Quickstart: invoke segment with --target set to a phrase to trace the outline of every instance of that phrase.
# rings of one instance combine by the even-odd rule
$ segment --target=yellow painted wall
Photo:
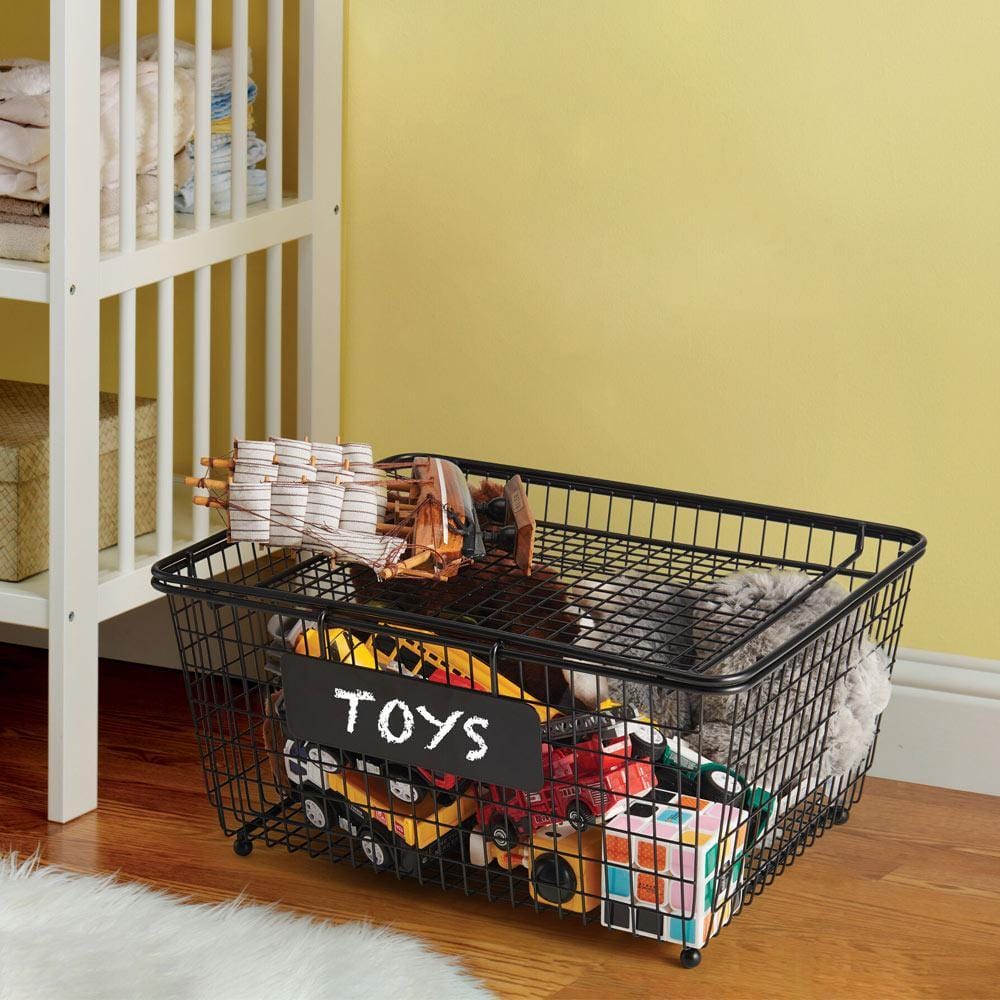
[[[931,549],[918,571],[904,643],[928,649],[1000,658],[997,432],[1000,427],[1000,132],[998,126],[1000,10],[992,0],[809,3],[648,0],[352,0],[349,11],[345,180],[344,430],[389,450],[425,448],[901,523],[927,532]]]
[[[1000,13],[990,0],[815,4],[784,0],[747,5],[663,0],[349,0],[346,77],[344,431],[376,441],[382,451],[425,448],[904,523],[927,532],[931,548],[918,573],[904,641],[910,646],[1000,658],[995,553],[1000,547],[997,523],[1000,333],[1000,137],[996,125]],[[7,301],[0,310],[3,377],[45,381],[47,310]],[[228,434],[228,272],[215,268],[213,447],[222,451]],[[179,281],[177,471],[189,468],[189,398],[191,281]],[[249,321],[251,433],[262,431],[262,263],[254,261]],[[10,10],[4,24],[4,52],[45,56],[48,31],[42,3]],[[139,392],[154,394],[155,298],[140,294]],[[286,295],[284,422],[294,424],[294,297]],[[115,389],[115,307],[107,303],[102,341],[103,387]],[[263,0],[251,0],[255,77],[265,87]],[[295,109],[286,108],[286,179],[294,179]],[[227,44],[229,4],[218,3],[217,42]],[[289,32],[285,93],[295,79],[294,32]],[[178,33],[193,38],[190,5],[181,4]],[[384,388],[400,379],[422,388],[418,397]],[[142,30],[152,30],[155,4],[142,3]],[[294,289],[294,253],[286,252],[286,289]]]
[[[48,381],[48,307],[27,303],[3,302],[0,306],[0,349],[5,353],[0,377],[35,382]],[[175,282],[175,470],[192,473],[191,422],[193,403],[190,373],[193,361],[193,276],[184,275]],[[212,452],[223,453],[229,450],[229,349],[230,279],[228,265],[213,267],[212,396]],[[248,269],[248,433],[264,434],[264,253],[251,256]],[[298,48],[297,44],[298,0],[286,0],[284,171],[286,190],[294,191],[297,172],[297,112]],[[48,58],[48,3],[16,6],[6,13],[2,35],[3,54]],[[284,254],[283,339],[283,424],[291,430],[295,425],[295,391],[296,257],[294,244],[288,245]],[[141,395],[156,396],[156,292],[154,287],[138,291],[137,390]],[[254,59],[253,77],[261,89],[254,110],[258,133],[267,138],[266,94],[267,80],[266,49],[267,0],[250,0],[250,41]],[[101,377],[103,391],[117,391],[118,313],[117,298],[102,302]],[[228,48],[231,36],[231,3],[214,3],[214,45]],[[194,3],[176,3],[176,32],[178,37],[194,41]],[[118,4],[105,2],[102,11],[104,45],[117,41]],[[156,32],[156,4],[150,0],[140,0],[140,34]]]

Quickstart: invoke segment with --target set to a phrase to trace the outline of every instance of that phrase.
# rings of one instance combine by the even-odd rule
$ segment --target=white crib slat
[[[267,204],[269,209],[279,209],[282,203],[283,179],[283,100],[284,0],[268,0],[267,65],[267,165],[268,177]],[[281,434],[281,401],[282,275],[283,247],[279,244],[268,248],[266,253],[265,364],[265,424],[268,434]]]
[[[281,436],[282,318],[282,245],[278,244],[267,249],[266,255],[265,358],[265,426],[267,435]]]
[[[340,386],[340,284],[336,277],[340,272],[341,112],[344,0],[299,0],[299,105],[298,199],[311,201],[313,232],[298,241],[297,413],[295,422],[299,432],[308,431],[321,440],[331,440],[339,432]]]
[[[158,229],[160,241],[173,239],[174,219],[174,91],[174,73],[175,19],[174,0],[159,0],[158,7]],[[163,282],[160,287],[161,300],[165,291]],[[170,293],[172,303],[173,288],[171,282]]]
[[[281,206],[283,189],[283,73],[284,33],[283,28],[284,0],[268,0],[267,84],[267,132],[266,136],[267,148],[268,194],[267,203],[269,208],[275,209]]]
[[[119,299],[119,354],[118,411],[119,433],[118,466],[118,527],[119,571],[132,572],[135,564],[135,429],[136,365],[136,291],[132,289],[122,293]]]
[[[196,106],[195,129],[195,229],[202,232],[210,227],[211,205],[211,68],[212,46],[212,0],[197,0],[196,6],[195,71]],[[210,454],[210,373],[211,349],[211,267],[203,267],[195,271],[193,407],[194,468],[198,468],[199,457]],[[209,512],[207,508],[195,507],[193,513],[193,538],[198,539],[209,534]]]
[[[233,0],[233,26],[232,35],[233,57],[232,90],[232,115],[233,127],[231,147],[232,169],[231,213],[234,220],[242,220],[246,215],[247,183],[247,108],[249,23],[248,0]]]
[[[231,261],[231,311],[230,336],[230,438],[246,438],[246,388],[247,256],[238,256]]]
[[[211,321],[211,267],[203,267],[194,272],[194,346],[193,385],[193,468],[198,470],[201,457],[209,455],[211,446],[210,409]],[[205,537],[209,532],[209,509],[196,506],[193,510],[193,536],[195,540]]]
[[[196,95],[195,137],[195,229],[201,231],[210,227],[211,201],[211,73],[212,51],[212,0],[196,0],[196,57],[195,85]]]
[[[120,0],[120,79],[119,102],[120,121],[119,132],[119,224],[120,248],[123,253],[129,253],[135,250],[136,225],[136,94],[137,0]]]
[[[173,410],[174,388],[174,279],[166,278],[158,283],[157,349],[157,554],[162,557],[173,550]],[[174,0],[158,0],[158,228],[160,241],[172,240],[174,235],[174,169],[173,165],[174,123],[175,8]]]
[[[247,0],[233,0],[233,20],[232,43],[233,48],[231,172],[232,180],[231,216],[234,221],[245,220],[247,209],[247,145],[249,13]],[[231,414],[230,421],[231,437],[244,437],[246,430],[246,292],[247,257],[241,256],[233,259],[231,265],[230,379]]]
[[[132,572],[135,562],[135,479],[136,291],[132,289],[123,292],[119,299],[118,419],[119,427],[118,468],[118,563],[120,572]],[[134,253],[136,241],[136,148],[137,0],[120,0],[119,159],[119,242],[121,253]]]
[[[158,284],[157,393],[157,553],[161,556],[169,554],[173,548],[173,435],[174,355],[174,278],[166,278]]]

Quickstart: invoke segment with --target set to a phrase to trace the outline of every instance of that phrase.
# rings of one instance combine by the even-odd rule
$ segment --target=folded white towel
[[[36,96],[48,94],[50,90],[49,63],[35,59],[13,59],[11,60],[0,60],[0,98],[26,96]]]
[[[0,223],[0,257],[11,260],[48,262],[50,254],[50,228],[10,223]]]
[[[231,171],[213,172],[211,179],[211,213],[215,215],[227,215],[231,214],[232,176]],[[248,169],[247,174],[247,205],[264,201],[267,196],[267,171],[259,169]],[[175,193],[175,208],[177,212],[185,214],[194,213],[195,185],[193,179]]]
[[[181,39],[175,39],[174,60],[175,66],[194,71],[196,63],[196,50],[194,45]],[[139,37],[137,44],[137,55],[140,60],[157,61],[159,52],[158,36],[154,34]],[[214,75],[232,70],[233,52],[231,48],[212,50],[212,71]],[[119,47],[115,45],[107,47],[103,52],[104,56],[118,60],[119,56]],[[248,72],[253,72],[252,52],[248,47]]]
[[[211,153],[212,173],[231,170],[232,162],[232,149],[231,134],[212,136]],[[251,167],[255,166],[266,158],[267,149],[266,143],[252,131],[247,133],[247,157],[246,166]],[[188,156],[193,160],[194,153],[193,144],[188,143]]]
[[[29,170],[49,155],[49,129],[21,125],[0,119],[0,163],[13,168]]]
[[[46,61],[35,59],[18,59],[6,60],[0,59],[0,98],[28,97],[49,95],[51,90],[50,64]],[[117,66],[117,61],[101,57],[101,71]]]
[[[37,156],[43,139],[48,144],[48,130],[4,121],[0,136],[0,169],[6,166],[8,176],[0,181],[0,194],[13,194],[33,200],[45,200],[49,197],[50,165],[48,154],[30,161],[19,157]],[[136,125],[136,169],[139,174],[156,167],[158,155],[157,114],[158,104],[158,65],[154,62],[142,62],[137,65]],[[120,68],[117,62],[105,58],[102,62],[100,103],[101,185],[106,186],[117,183],[119,167],[119,102]],[[174,153],[184,148],[193,136],[195,112],[194,75],[182,68],[175,72],[174,105]],[[35,63],[29,68],[36,74],[43,74],[48,81],[48,63]],[[29,184],[23,176],[9,177],[11,171],[32,175]]]
[[[45,263],[50,261],[50,225],[34,225],[22,223],[0,223],[0,258]],[[156,198],[156,175],[144,175],[138,179],[137,192],[139,196],[136,217],[136,239],[141,240],[151,240],[156,238],[158,231],[158,202]],[[119,248],[120,237],[118,188],[106,188],[101,191],[101,216],[99,234],[101,251],[110,251]]]
[[[36,174],[32,171],[27,171],[0,165],[0,196],[12,196],[33,201],[47,201],[47,195],[40,194],[36,186]]]
[[[41,95],[23,95],[7,97],[0,97],[0,119],[24,125],[47,127],[50,123],[50,102],[48,94]]]

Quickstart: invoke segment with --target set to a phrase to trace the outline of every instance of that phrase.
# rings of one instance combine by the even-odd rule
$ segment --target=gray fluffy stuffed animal
[[[690,695],[658,685],[599,677],[574,670],[564,671],[576,698],[592,706],[606,696],[633,705],[667,728],[700,735],[692,740],[703,755],[775,787],[805,778],[812,784],[849,773],[865,761],[873,738],[877,717],[889,703],[890,687],[887,656],[863,631],[858,612],[853,612],[790,658],[748,692],[737,695]],[[746,571],[722,578],[690,598],[679,588],[652,587],[638,578],[580,582],[578,603],[585,611],[577,646],[636,654],[647,663],[673,662],[713,676],[743,672],[843,601],[847,593],[834,582],[818,588],[748,642],[712,665],[707,663],[730,642],[790,600],[813,580],[805,574],[782,571]]]

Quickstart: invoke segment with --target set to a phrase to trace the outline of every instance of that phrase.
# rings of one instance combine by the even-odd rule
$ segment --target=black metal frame
[[[630,932],[681,943],[684,963],[697,964],[702,946],[833,823],[845,822],[875,751],[849,773],[829,779],[822,770],[835,693],[866,642],[894,660],[913,568],[927,545],[919,533],[882,524],[453,458],[472,481],[521,474],[538,520],[535,575],[528,579],[509,571],[500,552],[448,583],[376,582],[372,575],[331,564],[325,555],[232,544],[220,533],[156,563],[152,582],[170,601],[208,792],[238,853],[249,853],[255,839],[436,884],[586,920],[627,921]],[[656,717],[664,737],[691,760],[659,758],[655,770],[634,749],[640,742],[633,722],[618,727],[632,734],[625,745],[560,748],[572,773],[548,778],[542,801],[524,802],[516,791],[468,787],[457,797],[424,790],[421,805],[392,796],[373,762],[287,741],[281,717],[280,640],[267,631],[275,614],[317,633],[310,654],[330,658],[329,629],[346,629],[355,636],[444,646],[444,659],[481,661],[495,697],[532,698],[569,718],[593,714],[567,691],[565,677],[627,682],[631,704],[644,717]],[[723,614],[709,609],[704,597],[719,578],[748,569],[800,571],[808,582],[775,608]],[[715,672],[833,580],[845,587],[844,599],[737,672]],[[709,711],[731,732],[725,765],[700,752]],[[396,768],[397,790],[417,796],[418,775]],[[589,804],[627,813],[587,827]],[[625,777],[630,797],[618,799],[607,790]],[[612,881],[634,894],[626,904],[611,894]],[[687,827],[669,825],[671,797]],[[655,797],[657,822],[639,816]],[[653,776],[660,791],[633,787]],[[489,841],[491,815],[503,828]],[[509,803],[498,811],[488,804],[501,797]]]

